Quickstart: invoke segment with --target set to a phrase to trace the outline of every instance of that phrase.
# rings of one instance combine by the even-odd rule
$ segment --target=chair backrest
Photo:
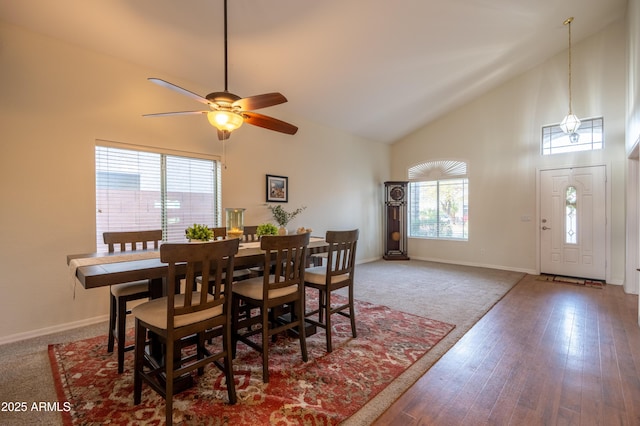
[[[162,262],[168,263],[168,274],[167,283],[178,283],[180,279],[185,278],[185,284],[182,288],[184,301],[182,305],[175,306],[175,294],[171,291],[167,292],[168,303],[167,328],[173,328],[177,317],[213,308],[222,305],[225,313],[230,313],[231,303],[232,274],[225,274],[225,271],[232,271],[234,266],[234,258],[238,251],[239,239],[229,239],[202,243],[165,243],[160,248],[160,258]],[[197,280],[201,287],[197,296],[196,291],[196,278],[202,276],[202,280]]]
[[[310,233],[283,236],[261,236],[261,249],[265,251],[265,259],[264,270],[269,271],[272,263],[274,266],[274,274],[265,273],[264,277],[263,294],[264,300],[268,299],[268,291],[299,284],[300,293],[304,291],[304,275],[306,263],[307,249],[310,238]]]
[[[243,241],[247,242],[258,241],[257,230],[258,226],[257,225],[253,225],[251,226],[244,226],[244,230]]]
[[[244,226],[244,233],[242,239],[245,243],[246,242],[258,241],[257,230],[258,225],[254,226]],[[222,239],[226,239],[227,237],[226,227],[216,227],[214,228],[210,228],[213,233],[213,239],[215,240]]]
[[[213,240],[224,239],[226,239],[227,234],[226,233],[226,227],[216,227],[214,228],[210,228],[213,233]]]
[[[121,251],[153,248],[158,249],[160,241],[162,241],[162,230],[146,230],[144,231],[105,232],[104,231],[103,236],[104,243],[108,245],[108,251],[112,253],[116,251],[116,247]]]
[[[325,239],[329,246],[327,256],[327,282],[332,282],[332,277],[337,276],[344,277],[347,273],[352,281],[353,280],[357,242],[359,235],[359,229],[344,231],[327,231]]]

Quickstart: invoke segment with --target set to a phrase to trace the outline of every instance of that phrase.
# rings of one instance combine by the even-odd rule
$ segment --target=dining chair
[[[249,278],[254,275],[250,268],[243,268],[236,270],[234,270],[233,275],[234,281],[243,280]],[[257,226],[252,227],[245,227],[245,233],[242,238],[243,242],[249,241],[253,241],[257,240],[256,231],[257,233]],[[213,227],[215,228],[210,228],[213,233],[213,240],[227,239],[226,227]],[[254,233],[251,234],[247,234],[247,230]],[[197,281],[200,282],[200,279]]]
[[[171,426],[175,378],[197,369],[202,376],[206,364],[213,363],[225,373],[229,404],[236,404],[236,397],[232,363],[231,318],[231,298],[232,279],[223,278],[225,271],[233,270],[235,256],[238,252],[239,240],[231,239],[202,243],[166,243],[160,247],[160,260],[168,264],[167,286],[177,285],[184,278],[179,294],[167,290],[167,296],[151,300],[134,307],[135,333],[134,405],[141,403],[142,383],[146,383],[166,400],[166,424]],[[152,359],[150,352],[146,350],[146,332],[151,332],[164,344],[165,352],[162,360]],[[210,331],[221,329],[222,344],[213,353],[204,345]],[[203,278],[200,291],[194,290],[195,279],[201,274]],[[195,342],[184,340],[193,335],[197,336]],[[196,346],[195,351],[188,352],[183,349],[193,347],[193,342]]]
[[[210,228],[213,233],[213,239],[216,240],[222,239],[226,239],[227,234],[226,233],[226,227],[213,227],[215,228]]]
[[[306,321],[326,330],[326,352],[332,352],[332,333],[331,314],[338,314],[350,318],[352,337],[357,338],[355,319],[353,290],[354,284],[355,258],[359,229],[345,231],[327,231],[325,239],[329,246],[326,258],[326,265],[307,268],[305,272],[305,287],[313,288],[318,290],[318,308],[305,313]],[[331,292],[348,286],[348,302],[336,305],[331,304]],[[348,309],[348,313],[343,311]]]
[[[258,226],[256,225],[252,225],[248,226],[244,226],[244,230],[243,241],[246,242],[254,242],[259,240],[259,238],[257,234],[257,230]]]
[[[258,236],[257,231],[258,225],[250,225],[248,226],[244,226],[243,242],[256,242],[260,240],[260,236]],[[263,266],[254,266],[247,269],[249,270],[250,276],[255,277],[261,276],[264,274],[264,270]]]
[[[242,239],[243,242],[249,242],[258,241],[259,239],[257,235],[257,231],[258,225],[252,226],[244,226],[243,232],[244,232]],[[213,233],[213,239],[215,240],[222,239],[226,239],[227,237],[226,227],[213,227],[215,228],[210,228]]]
[[[237,342],[241,341],[262,354],[263,372],[263,383],[269,383],[268,355],[269,351],[269,338],[287,330],[297,330],[296,334],[299,339],[303,362],[308,360],[304,322],[304,278],[306,255],[310,233],[285,236],[262,236],[260,241],[261,249],[265,251],[264,264],[265,271],[269,269],[273,261],[275,266],[273,273],[235,283],[233,289],[233,349],[235,355],[237,348]],[[276,309],[286,305],[291,309],[288,318],[276,317]],[[261,334],[261,343],[256,342],[249,337]]]
[[[132,312],[127,307],[128,302],[149,298],[149,280],[143,280],[118,284],[110,286],[110,299],[108,345],[107,349],[109,353],[113,352],[115,340],[117,339],[117,350],[118,374],[123,373],[125,352],[133,349],[134,345],[126,345],[126,316]],[[117,252],[134,251],[140,249],[158,249],[162,236],[162,230],[147,230],[143,231],[103,232],[103,241],[108,247],[110,253]]]

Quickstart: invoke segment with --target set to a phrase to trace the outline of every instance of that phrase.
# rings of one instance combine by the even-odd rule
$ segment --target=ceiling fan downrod
[[[224,0],[224,91],[228,93],[228,50],[227,43],[228,45],[227,28],[227,0]]]

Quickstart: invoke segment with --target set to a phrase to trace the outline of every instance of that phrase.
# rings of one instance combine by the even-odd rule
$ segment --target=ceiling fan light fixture
[[[229,139],[231,132],[241,127],[245,121],[251,125],[291,135],[296,134],[298,128],[292,124],[252,111],[258,109],[269,107],[287,102],[286,97],[277,92],[267,93],[243,98],[228,91],[227,23],[227,0],[224,0],[224,91],[213,92],[204,97],[190,91],[158,78],[148,78],[151,82],[175,91],[209,107],[211,111],[180,111],[164,113],[147,114],[143,116],[198,115],[206,114],[211,125],[217,129],[218,139],[223,141]]]
[[[237,129],[242,125],[244,121],[243,117],[239,114],[230,111],[220,110],[215,110],[207,113],[207,117],[210,124],[218,129],[218,130],[231,132]]]

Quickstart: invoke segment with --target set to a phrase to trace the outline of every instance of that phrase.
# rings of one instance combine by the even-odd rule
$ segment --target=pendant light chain
[[[567,19],[563,24],[568,25],[568,40],[569,44],[568,57],[568,71],[569,93],[569,115],[573,114],[572,111],[572,53],[571,30],[571,22],[573,21],[573,17]]]
[[[564,25],[568,25],[568,37],[569,41],[568,58],[568,73],[569,95],[569,110],[567,115],[560,124],[560,127],[564,133],[569,135],[571,142],[577,142],[579,138],[579,134],[577,132],[581,123],[578,117],[573,114],[572,107],[572,54],[571,31],[571,24],[574,18],[570,17],[563,22]]]

